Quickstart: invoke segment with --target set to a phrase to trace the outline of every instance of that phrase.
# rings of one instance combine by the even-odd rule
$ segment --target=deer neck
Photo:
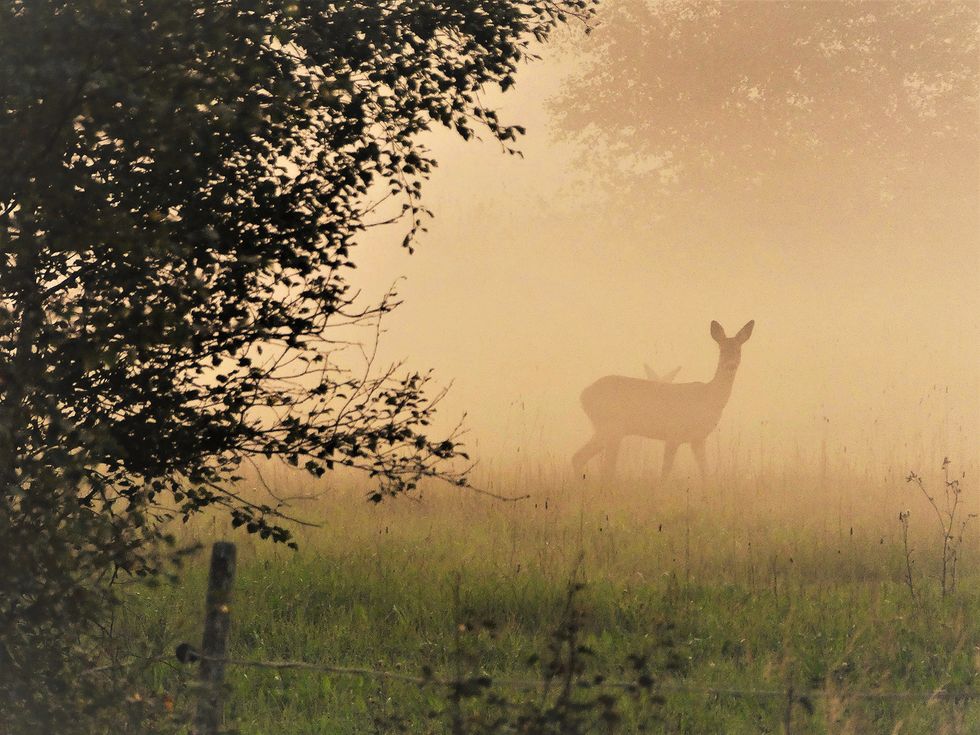
[[[722,405],[726,404],[731,394],[735,376],[737,369],[733,370],[724,370],[720,358],[715,374],[709,384],[716,398],[721,401]]]

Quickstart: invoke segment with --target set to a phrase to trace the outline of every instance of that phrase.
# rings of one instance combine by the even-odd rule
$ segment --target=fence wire
[[[980,689],[960,689],[869,691],[842,689],[839,693],[821,689],[802,690],[797,687],[777,689],[699,686],[664,682],[655,682],[647,687],[636,681],[605,679],[584,680],[581,687],[639,691],[647,689],[651,692],[753,698],[786,698],[788,691],[792,691],[792,697],[800,699],[818,699],[833,696],[874,700],[966,701],[980,698]],[[289,670],[345,676],[359,676],[400,681],[421,685],[454,686],[475,681],[483,681],[489,686],[499,686],[520,690],[540,689],[544,683],[540,680],[498,677],[487,674],[448,679],[434,675],[418,674],[356,666],[343,666],[320,662],[285,660],[281,661],[207,657],[185,643],[177,648],[177,659],[182,663],[192,663],[204,660],[234,667],[275,670]]]

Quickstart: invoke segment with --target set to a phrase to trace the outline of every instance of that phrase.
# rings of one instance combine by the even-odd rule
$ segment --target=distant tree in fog
[[[500,121],[478,96],[484,86],[510,87],[517,66],[565,19],[590,15],[591,0],[477,2],[202,0],[14,0],[0,9],[0,377],[0,730],[62,732],[83,728],[82,705],[94,703],[91,677],[75,680],[87,659],[76,649],[111,604],[106,585],[118,572],[152,572],[163,520],[217,506],[250,531],[288,543],[277,509],[242,499],[228,482],[246,457],[280,457],[317,475],[337,464],[361,468],[377,480],[377,497],[410,489],[425,475],[460,480],[447,463],[461,452],[455,437],[431,437],[427,426],[434,407],[425,373],[347,373],[329,356],[350,333],[334,329],[383,315],[393,303],[359,304],[349,281],[357,237],[380,220],[403,222],[406,248],[424,223],[420,186],[435,163],[416,137],[433,126],[447,126],[467,139],[480,130],[509,147],[523,130]],[[85,690],[78,701],[51,692]]]
[[[861,211],[869,204],[896,210],[929,198],[959,205],[976,197],[978,106],[978,5],[974,2],[866,2],[859,0],[831,2],[706,2],[691,0],[609,0],[600,12],[595,33],[576,47],[585,60],[553,104],[560,132],[581,143],[582,163],[587,173],[607,182],[617,197],[629,198],[669,217],[671,210],[691,214],[682,205],[687,199],[702,207],[717,203],[748,215],[796,216],[801,210]]]

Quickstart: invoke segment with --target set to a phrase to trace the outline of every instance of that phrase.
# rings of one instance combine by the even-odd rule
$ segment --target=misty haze
[[[0,163],[0,567],[9,571],[0,586],[0,733],[756,733],[979,733],[980,721],[980,4],[968,1],[504,0],[497,2],[24,2],[0,7],[0,135],[10,153]]]

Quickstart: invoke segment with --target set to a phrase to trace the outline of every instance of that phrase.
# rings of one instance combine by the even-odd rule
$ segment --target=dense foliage
[[[560,22],[590,15],[590,0],[510,1],[141,0],[15,0],[0,6],[0,292],[0,568],[0,708],[3,731],[40,719],[52,732],[85,726],[78,713],[98,703],[80,672],[99,660],[86,642],[112,605],[108,582],[118,574],[153,571],[161,520],[218,504],[252,532],[288,542],[275,508],[248,503],[227,483],[250,456],[282,457],[318,476],[338,464],[360,468],[377,478],[377,496],[413,488],[422,476],[461,480],[448,462],[461,453],[455,437],[431,437],[427,427],[434,405],[425,374],[353,369],[334,354],[351,338],[345,328],[378,317],[393,303],[358,304],[348,278],[358,234],[384,221],[403,222],[409,248],[427,213],[420,203],[421,183],[435,163],[416,137],[434,125],[449,126],[467,139],[480,129],[509,145],[522,130],[504,124],[478,98],[483,86],[510,87],[516,69]]]

